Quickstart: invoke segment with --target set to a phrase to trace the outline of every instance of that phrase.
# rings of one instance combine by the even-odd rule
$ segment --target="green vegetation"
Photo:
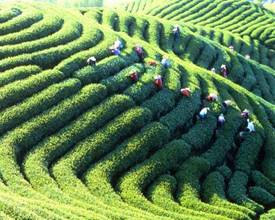
[[[67,9],[44,3],[0,3],[0,219],[99,219],[169,220],[173,219],[192,220],[275,220],[275,17],[274,13],[245,0],[203,0],[135,0],[125,1],[116,8],[101,7],[74,9]],[[250,111],[249,120],[253,122],[256,131],[241,133],[247,126],[247,120],[240,114],[245,108]],[[90,1],[65,1],[54,1],[69,6],[83,7],[89,5]],[[118,56],[110,48],[118,38],[124,44]],[[210,110],[204,120],[198,117],[203,106]],[[171,65],[167,69],[160,63],[163,56],[168,57]],[[144,58],[140,57],[134,49],[139,44],[144,50]],[[163,86],[158,88],[154,81],[157,75],[162,76]],[[96,57],[96,65],[88,65],[86,60],[91,57]],[[216,94],[218,99],[212,102],[206,99],[209,94]],[[226,122],[220,126],[217,120],[222,112]],[[221,73],[222,64],[227,66],[228,78]],[[190,95],[184,96],[181,92],[181,88],[190,88]],[[174,35],[172,29],[179,24],[179,35]],[[231,100],[231,105],[224,107],[224,100]],[[94,6],[102,6],[100,2],[93,1]]]

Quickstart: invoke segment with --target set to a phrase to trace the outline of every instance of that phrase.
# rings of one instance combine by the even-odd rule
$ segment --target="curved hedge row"
[[[175,178],[166,174],[159,177],[156,181],[151,184],[148,190],[148,198],[155,204],[163,208],[171,210],[175,212],[184,213],[189,214],[187,215],[197,216],[201,218],[199,219],[212,219],[223,220],[227,219],[227,218],[209,213],[207,213],[200,211],[194,211],[193,209],[189,209],[181,206],[176,202],[173,195],[174,195],[177,187],[177,182]]]
[[[16,8],[9,8],[7,9],[2,9],[0,13],[0,23],[4,23],[12,19],[13,19],[23,13],[22,12],[22,11]]]
[[[0,76],[0,85],[1,87],[18,80],[21,80],[30,76],[36,74],[40,73],[42,71],[40,67],[33,65],[30,65],[26,66],[21,66],[14,68],[14,69],[2,72]]]
[[[16,35],[12,34],[5,35],[0,37],[0,44],[1,46],[5,45],[9,45],[21,43],[38,39],[39,38],[45,37],[54,33],[60,29],[64,23],[63,19],[56,16],[52,16],[48,15],[49,16],[45,18],[41,21],[31,26],[31,27],[18,32]]]
[[[20,101],[33,94],[38,92],[52,84],[57,83],[64,79],[64,74],[58,71],[50,70],[48,70],[32,76],[26,79],[25,79],[8,84],[0,88],[0,109],[3,109],[12,105]]]
[[[36,11],[33,7],[33,11],[29,11],[9,21],[2,24],[0,24],[0,30],[1,28],[0,36],[2,36],[8,34],[13,33],[26,28],[43,19],[43,14],[37,10]]]

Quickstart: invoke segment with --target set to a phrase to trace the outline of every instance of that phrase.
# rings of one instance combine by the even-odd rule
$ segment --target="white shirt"
[[[255,127],[253,122],[248,122],[247,128],[249,131],[250,132],[254,132],[255,131]]]
[[[91,57],[87,60],[95,62],[96,60],[96,58],[95,57]]]
[[[121,48],[122,46],[122,42],[120,40],[116,40],[114,44],[114,47],[117,48]]]
[[[173,32],[178,32],[179,30],[179,26],[177,24],[175,27],[174,25]]]
[[[221,122],[225,122],[225,119],[223,114],[221,114],[220,116],[219,114],[218,121]]]
[[[209,108],[206,107],[204,108],[200,111],[200,115],[204,115],[202,116],[206,115],[209,109]]]
[[[169,65],[169,60],[167,58],[163,58],[161,62],[161,64],[165,65],[165,64]]]

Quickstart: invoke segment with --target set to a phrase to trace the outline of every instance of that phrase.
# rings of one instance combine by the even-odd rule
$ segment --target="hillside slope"
[[[143,0],[138,0],[136,1],[130,1],[130,3],[126,5],[126,10],[132,13],[135,12],[139,12],[173,21],[179,21],[193,24],[204,27],[209,27],[221,30],[225,30],[238,35],[244,38],[250,38],[259,42],[270,49],[275,49],[275,32],[274,21],[275,23],[274,13],[245,0],[233,1],[235,0],[221,1],[217,0],[213,1],[209,0],[204,1],[194,0],[172,0],[168,2],[163,0],[150,2]],[[147,7],[143,7],[145,3]]]
[[[264,6],[264,7],[271,11],[275,12],[275,3],[269,3]]]
[[[121,9],[116,10],[97,8],[82,12],[67,10],[46,4],[27,4],[0,5],[0,216],[2,219],[190,219],[193,220],[273,219],[275,205],[275,70],[274,70],[274,48],[272,42],[271,33],[262,40],[249,34],[247,36],[229,31],[217,30],[215,25],[203,27],[193,23],[181,23],[178,19],[170,20],[157,14],[164,13],[164,5],[156,7],[158,1],[137,1],[136,8],[130,10],[130,5],[125,7],[130,13]],[[250,120],[254,122],[256,132],[249,133],[240,140],[239,132],[244,130],[248,123],[241,117],[241,110],[250,109]],[[119,38],[124,45],[119,56],[114,55],[109,48]],[[181,33],[177,39],[171,33],[175,20],[179,21]],[[146,55],[143,61],[134,50],[137,43],[143,46]],[[161,75],[163,79],[163,88],[159,89],[154,85],[154,76]],[[197,117],[203,107],[211,108],[205,120],[201,120]],[[159,63],[163,55],[168,56],[172,67],[166,68]],[[229,74],[227,79],[218,72],[221,65],[226,64]],[[191,97],[182,97],[180,89],[187,87],[191,89]],[[223,126],[218,126],[217,117],[224,112],[226,121]],[[218,95],[218,101],[210,102],[205,99],[211,92]],[[88,65],[86,60],[93,55],[98,60],[95,66]],[[234,104],[225,109],[221,102],[228,99]],[[140,79],[132,81],[129,75],[136,71]],[[273,14],[264,14],[272,24]],[[150,8],[157,8],[158,13],[153,14]],[[227,48],[234,43],[235,52]],[[249,53],[252,59],[244,58]],[[142,10],[146,14],[134,13]],[[209,70],[216,68],[216,74]],[[156,65],[148,64],[156,60]],[[185,3],[185,0],[174,2]]]

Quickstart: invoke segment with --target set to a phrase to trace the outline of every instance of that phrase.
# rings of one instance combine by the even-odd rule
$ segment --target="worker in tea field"
[[[135,48],[135,51],[139,57],[139,58],[142,62],[145,56],[145,54],[143,48],[139,45],[138,44]]]
[[[250,58],[251,58],[249,54],[246,54],[245,57],[248,61]]]
[[[207,114],[210,109],[209,107],[205,107],[202,109],[201,110],[199,113],[199,117],[201,120],[206,118],[207,116]]]
[[[161,75],[157,75],[155,78],[154,82],[155,86],[159,89],[161,89],[163,86],[162,76]]]
[[[254,132],[255,132],[255,127],[253,122],[248,119],[247,120],[247,124],[248,122],[247,129],[247,130],[249,133]]]
[[[212,73],[216,73],[216,69],[213,67],[211,70]]]
[[[250,114],[249,110],[245,109],[245,110],[241,112],[241,116],[246,119],[248,119]]]
[[[182,88],[181,90],[181,94],[186,97],[190,97],[190,94],[191,92],[190,88]]]
[[[132,81],[136,82],[138,79],[138,74],[135,70],[135,72],[132,72],[129,76]]]
[[[170,62],[167,56],[163,56],[162,61],[161,59],[161,63],[165,68],[169,68],[170,66]]]
[[[179,25],[175,25],[172,31],[175,38],[178,38],[180,34],[180,26]]]
[[[234,46],[230,45],[232,46],[229,46],[230,51],[233,52],[234,52]]]
[[[147,63],[151,66],[156,66],[157,64],[157,62],[155,61],[150,61]]]
[[[120,49],[117,49],[117,48],[113,50],[113,54],[118,56],[118,55],[122,54],[121,53]]]
[[[224,64],[222,65],[221,66],[221,72],[225,78],[226,76],[227,78],[228,73],[227,68],[225,64]]]
[[[232,101],[230,100],[226,100],[222,102],[222,106],[225,108],[227,108],[232,105]]]
[[[247,120],[247,126],[245,130],[246,131],[241,131],[239,134],[240,139],[242,140],[250,133],[255,132],[255,127],[253,122],[248,119]]]
[[[213,101],[217,101],[218,99],[218,98],[217,94],[211,93],[207,96],[206,100],[207,98],[207,101],[212,102]]]
[[[226,100],[222,102],[223,111],[226,112],[227,112],[228,107],[232,106],[232,101],[230,100]]]
[[[220,114],[218,117],[218,126],[221,127],[225,122],[225,118],[223,114]]]
[[[123,44],[122,43],[118,38],[110,48],[109,48],[114,55],[120,55],[121,53],[121,51],[119,51],[123,48]]]
[[[93,66],[97,65],[96,64],[96,58],[93,56],[87,59],[87,64]]]
[[[121,49],[123,48],[123,45],[122,40],[121,42],[118,38],[114,43],[113,47],[114,45],[114,48]]]

